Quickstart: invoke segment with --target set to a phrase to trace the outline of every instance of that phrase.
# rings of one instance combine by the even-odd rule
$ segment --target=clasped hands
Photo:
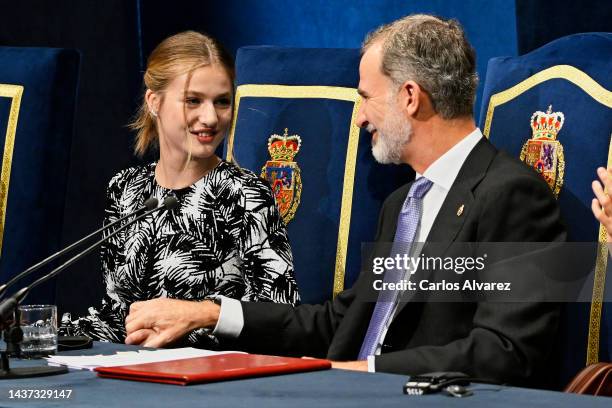
[[[167,346],[179,340],[193,330],[206,327],[214,327],[219,317],[220,306],[210,301],[193,301],[163,298],[158,298],[150,300],[135,302],[130,306],[129,314],[125,320],[127,336],[125,340],[125,344],[135,344],[155,348]]]

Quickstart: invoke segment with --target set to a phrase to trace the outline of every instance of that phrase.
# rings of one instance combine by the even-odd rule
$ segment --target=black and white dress
[[[191,300],[201,300],[221,295],[240,300],[274,302],[296,304],[300,300],[293,271],[292,256],[287,234],[268,183],[254,174],[222,160],[213,170],[189,187],[177,191],[164,188],[155,183],[155,163],[123,170],[110,180],[107,192],[106,224],[141,207],[146,199],[153,196],[161,202],[170,194],[175,195],[180,205],[173,210],[157,212],[134,224],[108,241],[101,249],[102,269],[106,290],[100,310],[89,308],[89,316],[72,321],[68,318],[63,318],[63,327],[74,334],[85,334],[95,339],[117,342],[123,342],[125,338],[125,320],[132,302],[164,297]],[[208,347],[215,347],[216,339],[206,330],[198,330],[189,334],[184,344]]]

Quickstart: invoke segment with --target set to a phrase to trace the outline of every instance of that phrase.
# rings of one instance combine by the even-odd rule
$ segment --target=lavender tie
[[[412,185],[399,215],[394,242],[391,252],[391,258],[398,254],[409,253],[416,236],[420,222],[422,210],[422,199],[434,183],[424,177],[419,177]],[[383,331],[390,317],[396,302],[398,291],[386,291],[380,291],[380,293],[358,356],[358,360],[365,360],[369,356],[375,354]],[[399,282],[405,275],[407,271],[394,269],[385,271],[384,283]]]

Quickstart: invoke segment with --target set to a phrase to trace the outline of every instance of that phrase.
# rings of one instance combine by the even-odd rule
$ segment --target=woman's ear
[[[149,111],[152,116],[156,118],[157,118],[159,109],[160,101],[159,95],[149,89],[147,89],[145,93],[145,100],[148,106]]]

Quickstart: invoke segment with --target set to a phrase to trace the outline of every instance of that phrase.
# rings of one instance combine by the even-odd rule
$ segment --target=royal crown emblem
[[[271,185],[277,205],[284,223],[288,224],[294,217],[300,202],[302,187],[301,176],[301,172],[294,158],[299,151],[301,146],[301,138],[297,135],[288,136],[288,129],[285,128],[283,136],[272,134],[268,140],[268,149],[271,159],[262,168],[261,173],[261,177],[266,179]]]
[[[531,118],[530,125],[532,129],[532,138],[526,141],[521,150],[520,159],[533,168],[543,177],[550,187],[557,198],[563,185],[565,164],[563,151],[563,147],[557,139],[557,136],[564,123],[564,114],[561,112],[552,112],[552,106],[549,106],[546,113],[539,111],[534,112]]]

